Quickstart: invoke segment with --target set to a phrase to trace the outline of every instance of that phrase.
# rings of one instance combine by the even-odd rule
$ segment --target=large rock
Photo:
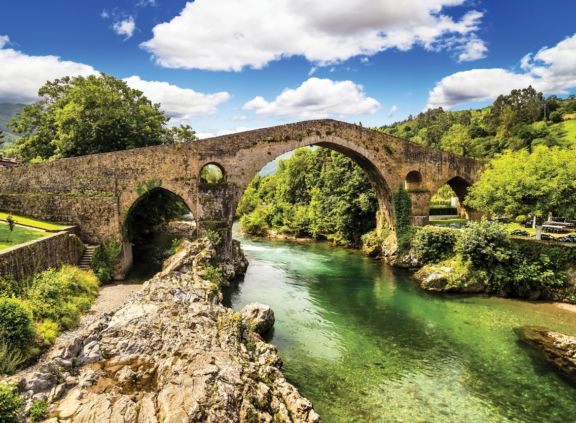
[[[485,292],[485,285],[468,279],[466,274],[456,274],[454,267],[446,266],[428,265],[419,270],[414,276],[422,289],[433,292],[446,293],[452,293],[475,294]]]
[[[521,341],[537,350],[544,358],[549,363],[566,376],[576,383],[576,337],[570,336],[541,327],[533,326],[528,326],[517,329],[516,331]]]
[[[245,306],[240,313],[247,324],[257,333],[261,335],[264,335],[271,330],[275,322],[275,316],[273,310],[269,306],[257,303],[252,303]]]
[[[296,388],[289,384],[280,371],[281,361],[274,346],[266,343],[244,321],[242,315],[220,305],[221,294],[212,283],[202,278],[203,268],[212,262],[215,252],[207,239],[193,243],[185,242],[180,252],[168,261],[163,271],[144,284],[143,289],[115,312],[101,317],[69,339],[60,340],[35,368],[14,377],[27,391],[25,395],[29,405],[36,399],[47,398],[51,403],[51,422],[215,422],[274,421],[319,422],[320,418],[309,401],[300,395]],[[270,324],[272,312],[259,308],[257,329]]]

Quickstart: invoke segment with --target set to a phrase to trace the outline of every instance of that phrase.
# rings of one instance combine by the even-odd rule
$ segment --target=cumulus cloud
[[[44,56],[31,56],[16,50],[5,47],[9,41],[9,36],[0,36],[0,102],[17,103],[32,103],[38,99],[37,93],[39,88],[47,81],[66,76],[88,75],[97,73],[95,69],[91,66],[75,62],[62,60],[58,57],[50,55]]]
[[[462,5],[467,0],[404,0],[400,7],[396,0],[333,0],[329,2],[302,0],[198,0],[188,2],[178,16],[153,28],[153,37],[141,46],[151,52],[157,63],[164,67],[232,71],[238,71],[246,67],[261,68],[272,61],[291,56],[303,56],[317,66],[341,62],[355,56],[370,56],[387,49],[393,48],[408,50],[419,44],[428,50],[451,49],[458,48],[476,34],[483,15],[480,11],[470,11],[458,20],[442,13],[448,7]],[[458,40],[448,44],[441,41],[450,36]]]
[[[562,94],[576,87],[576,33],[552,47],[544,47],[535,54],[529,53],[521,59],[519,65],[520,71],[514,71],[500,68],[484,69],[475,69],[456,73],[448,76],[439,81],[429,94],[427,107],[439,107],[450,108],[456,105],[473,102],[491,100],[501,94],[505,94],[513,89],[524,88],[531,85],[536,89],[549,94],[553,93]]]
[[[259,128],[241,126],[241,127],[222,129],[217,130],[213,131],[199,132],[195,135],[200,139],[212,138],[213,137],[243,132]]]
[[[143,92],[145,96],[153,102],[161,104],[161,109],[169,116],[176,119],[187,119],[198,116],[204,116],[214,114],[217,110],[217,106],[231,98],[228,92],[219,92],[212,94],[204,94],[187,88],[183,88],[161,81],[147,81],[143,80],[138,76],[131,76],[123,80],[132,88],[137,89]]]
[[[458,61],[461,62],[473,61],[481,59],[486,57],[488,49],[483,40],[476,38],[474,38],[469,40],[466,44],[458,57]]]
[[[118,21],[113,24],[113,29],[118,35],[125,36],[125,40],[131,38],[136,28],[134,17],[130,16],[125,19]]]
[[[273,116],[280,117],[295,117],[309,119],[326,117],[332,115],[358,115],[375,113],[381,106],[377,100],[366,96],[362,86],[356,84],[352,81],[335,81],[328,79],[311,78],[303,82],[297,89],[286,89],[271,102],[258,95],[243,106],[244,110],[253,110],[257,115],[269,117]]]

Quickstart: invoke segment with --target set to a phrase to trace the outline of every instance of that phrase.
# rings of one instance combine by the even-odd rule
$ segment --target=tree
[[[190,125],[186,124],[184,124],[177,126],[169,128],[174,142],[190,142],[198,140],[196,133]]]
[[[125,82],[105,74],[99,76],[77,77],[66,77],[47,82],[39,91],[40,100],[36,103],[25,107],[9,125],[15,133],[22,136],[15,142],[15,152],[25,161],[38,161],[128,149],[174,142],[174,132],[183,133],[189,136],[191,128],[185,128],[172,131],[164,128],[169,119],[159,110],[159,104],[153,104],[140,91],[130,88]]]
[[[536,146],[532,152],[525,150],[505,153],[490,162],[478,182],[472,186],[468,194],[465,204],[471,207],[494,215],[510,217],[521,215],[530,215],[540,218],[546,217],[550,214],[565,216],[574,216],[576,212],[576,148],[567,149],[551,148],[544,146]]]
[[[15,227],[15,222],[12,216],[10,215],[9,214],[6,218],[6,221],[8,225],[9,229],[9,233],[8,240],[10,239],[12,234]]]

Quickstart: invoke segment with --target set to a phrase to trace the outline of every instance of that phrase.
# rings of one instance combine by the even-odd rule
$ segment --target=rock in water
[[[576,383],[576,337],[570,336],[541,327],[533,326],[527,326],[517,329],[516,331],[522,341],[534,348],[542,354],[547,362],[551,364],[574,382]]]
[[[192,243],[185,242],[180,251],[167,262],[163,271],[145,283],[142,289],[116,311],[100,317],[86,327],[82,327],[73,337],[62,337],[34,369],[22,372],[12,378],[22,387],[29,406],[33,400],[48,399],[51,403],[50,414],[51,422],[137,422],[270,422],[274,421],[319,422],[320,418],[310,403],[284,377],[280,370],[281,362],[275,347],[267,343],[246,324],[242,315],[220,305],[221,294],[216,283],[203,279],[203,269],[212,262],[216,254],[209,241],[205,239]],[[255,313],[258,329],[269,327],[273,321],[273,312],[265,306],[258,306]]]
[[[257,303],[252,303],[245,306],[240,312],[246,323],[257,333],[264,336],[273,326],[275,321],[274,311],[269,306]]]

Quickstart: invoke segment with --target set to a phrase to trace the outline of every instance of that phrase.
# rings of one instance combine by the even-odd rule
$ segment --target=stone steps
[[[85,270],[90,270],[91,266],[91,262],[95,251],[98,246],[96,245],[88,245],[84,246],[86,247],[83,255],[78,265],[80,269]]]

